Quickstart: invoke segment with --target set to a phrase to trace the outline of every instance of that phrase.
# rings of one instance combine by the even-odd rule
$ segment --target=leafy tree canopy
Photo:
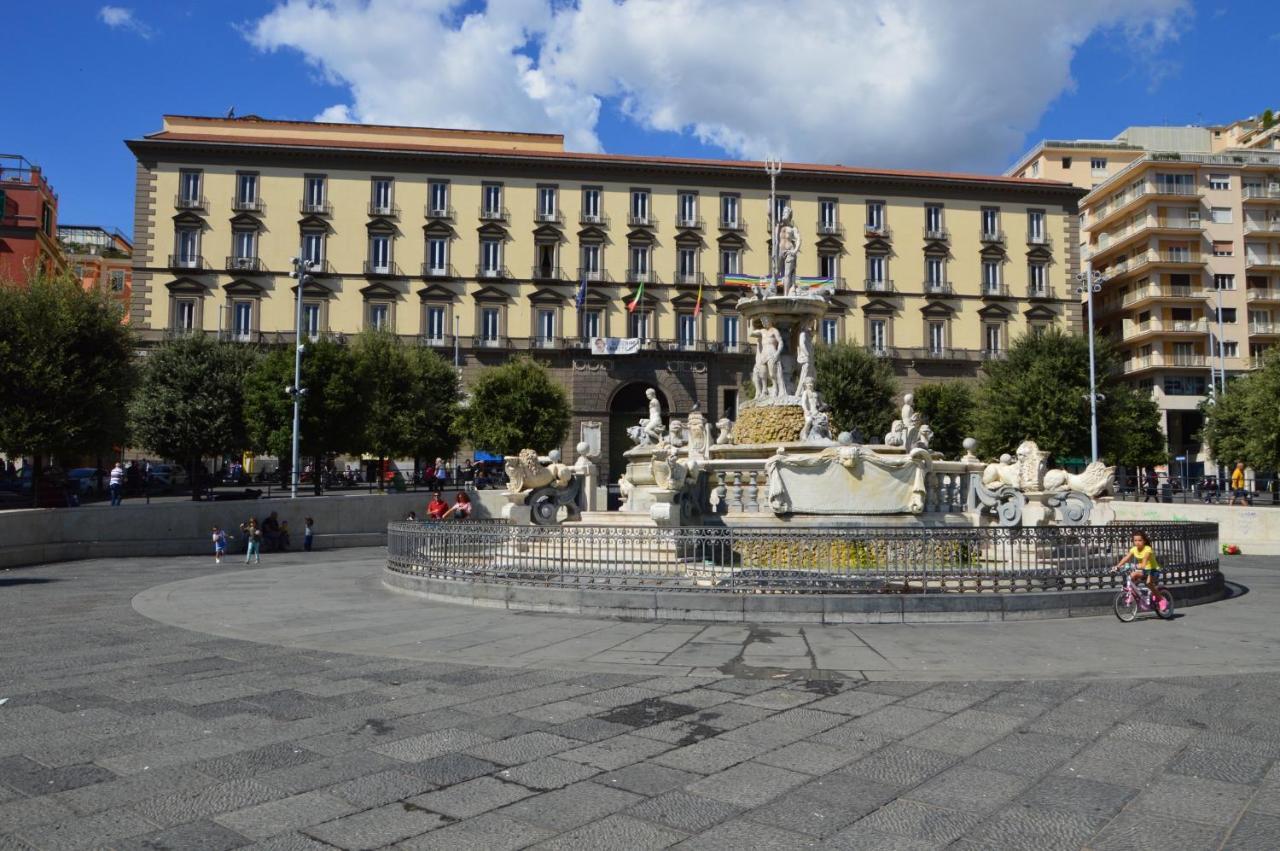
[[[516,358],[505,364],[486,369],[472,386],[470,399],[458,418],[461,434],[476,449],[505,454],[517,454],[521,449],[532,448],[541,453],[560,446],[568,431],[570,420],[569,403],[564,389],[552,380],[547,370],[527,358]]]
[[[338,452],[355,452],[359,450],[359,435],[363,426],[354,355],[349,347],[330,340],[319,340],[306,345],[302,359],[301,382],[306,391],[300,410],[300,452],[314,458]],[[273,349],[258,361],[246,377],[244,406],[247,434],[251,448],[282,458],[290,458],[292,448],[292,399],[285,391],[294,381],[294,350],[288,347]]]
[[[360,392],[360,404],[363,412],[359,448],[382,459],[411,454],[413,450],[413,418],[407,398],[414,388],[415,378],[408,352],[395,335],[387,331],[371,330],[360,334],[354,345],[355,372]]]
[[[823,400],[831,408],[833,423],[837,431],[860,431],[867,442],[878,442],[889,429],[894,417],[894,402],[897,391],[897,381],[887,360],[872,355],[860,347],[848,343],[817,347],[815,354],[816,380],[815,385]]]
[[[963,451],[962,443],[965,437],[972,436],[976,402],[976,388],[974,384],[964,381],[953,381],[945,383],[932,383],[922,385],[913,390],[915,407],[933,431],[930,449],[944,453],[947,458],[958,457]]]
[[[1264,471],[1280,471],[1280,401],[1280,354],[1271,353],[1259,370],[1228,382],[1227,389],[1216,400],[1201,405],[1206,419],[1202,433],[1215,459],[1225,465],[1242,459],[1253,468]]]
[[[417,348],[409,351],[409,363],[412,382],[406,399],[409,409],[409,441],[413,456],[430,460],[439,457],[448,458],[456,452],[460,441],[457,431],[457,422],[461,394],[459,377],[455,367],[434,351],[427,348]]]
[[[133,342],[130,330],[122,322],[122,307],[98,289],[86,291],[74,278],[36,275],[26,284],[0,281],[0,448],[13,455],[49,456],[83,454],[107,451],[126,442],[126,409],[136,377],[131,361]]]

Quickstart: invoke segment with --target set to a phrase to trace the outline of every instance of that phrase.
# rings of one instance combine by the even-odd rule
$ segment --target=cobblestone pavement
[[[176,628],[139,615],[129,603],[139,591],[214,571],[207,559],[91,561],[0,573],[0,714],[0,849],[316,849],[697,848],[979,849],[1280,848],[1280,674],[1267,672],[1144,679],[983,681],[881,681],[842,677],[814,668],[713,670],[691,667],[680,677],[655,669],[593,670],[553,660],[520,668],[380,654],[365,636],[360,655],[297,646],[283,647]],[[270,557],[264,572],[222,567],[225,591],[251,605],[277,575],[296,578],[301,556]],[[558,618],[505,615],[530,635],[557,628]],[[1121,634],[1137,648],[1162,635],[1137,624]],[[948,628],[921,626],[915,642],[948,642]],[[1258,584],[1236,604],[1263,605],[1274,598]],[[1016,641],[997,623],[986,632],[992,646]],[[1196,631],[1195,609],[1190,611],[1168,628]],[[394,647],[400,619],[385,622],[385,647]],[[323,617],[310,616],[314,635],[331,631]],[[316,568],[347,556],[316,553]]]

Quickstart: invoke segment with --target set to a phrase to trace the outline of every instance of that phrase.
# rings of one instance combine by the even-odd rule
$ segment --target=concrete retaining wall
[[[250,515],[262,520],[273,510],[289,524],[293,548],[302,548],[303,517],[310,516],[315,520],[316,548],[385,546],[387,522],[403,519],[410,510],[422,517],[430,494],[422,490],[416,493],[335,495],[320,497],[262,499],[255,501],[204,502],[170,501],[148,503],[132,499],[117,507],[98,505],[67,509],[32,509],[0,512],[0,568],[88,558],[193,555],[213,554],[209,531],[214,524],[222,527],[237,539],[230,544],[232,553],[244,551],[238,528]],[[500,491],[473,492],[475,518],[499,517],[504,500]]]
[[[688,591],[637,591],[555,588],[466,581],[415,576],[385,569],[382,583],[393,590],[434,600],[493,608],[647,620],[677,620],[767,623],[814,623],[829,624],[975,622],[1097,616],[1111,613],[1116,590],[995,594],[938,594],[922,595],[869,594],[849,595],[746,594]],[[1219,601],[1227,594],[1221,574],[1208,582],[1172,588],[1176,607]]]
[[[1222,544],[1238,544],[1245,555],[1280,555],[1280,506],[1257,507],[1220,505],[1152,503],[1112,501],[1110,505],[1116,520],[1129,522],[1154,521],[1192,521],[1217,523],[1219,527],[1219,539]]]

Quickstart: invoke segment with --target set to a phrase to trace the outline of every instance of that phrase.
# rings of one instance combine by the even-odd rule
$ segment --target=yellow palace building
[[[627,428],[644,410],[644,390],[656,388],[666,409],[679,416],[697,406],[713,420],[735,414],[738,389],[750,372],[751,354],[736,309],[743,277],[769,274],[769,181],[762,163],[566,152],[560,135],[165,115],[161,131],[127,142],[137,159],[131,322],[148,341],[201,332],[245,343],[287,343],[295,336],[295,256],[314,261],[314,278],[303,291],[303,333],[343,337],[373,327],[391,330],[409,344],[436,347],[469,376],[520,351],[544,363],[567,389],[575,415],[565,449],[584,438],[598,447],[616,479]],[[984,359],[999,357],[1018,335],[1055,325],[1077,330],[1081,315],[1073,277],[1079,268],[1078,189],[1063,181],[786,163],[777,178],[777,205],[790,207],[803,239],[797,275],[829,281],[835,297],[820,327],[822,341],[857,343],[890,360],[907,385],[975,374]]]

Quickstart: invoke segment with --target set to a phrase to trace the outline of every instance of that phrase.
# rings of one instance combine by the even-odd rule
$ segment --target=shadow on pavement
[[[12,586],[39,584],[44,584],[61,581],[55,578],[41,577],[12,577],[10,578],[0,577],[0,588]]]

